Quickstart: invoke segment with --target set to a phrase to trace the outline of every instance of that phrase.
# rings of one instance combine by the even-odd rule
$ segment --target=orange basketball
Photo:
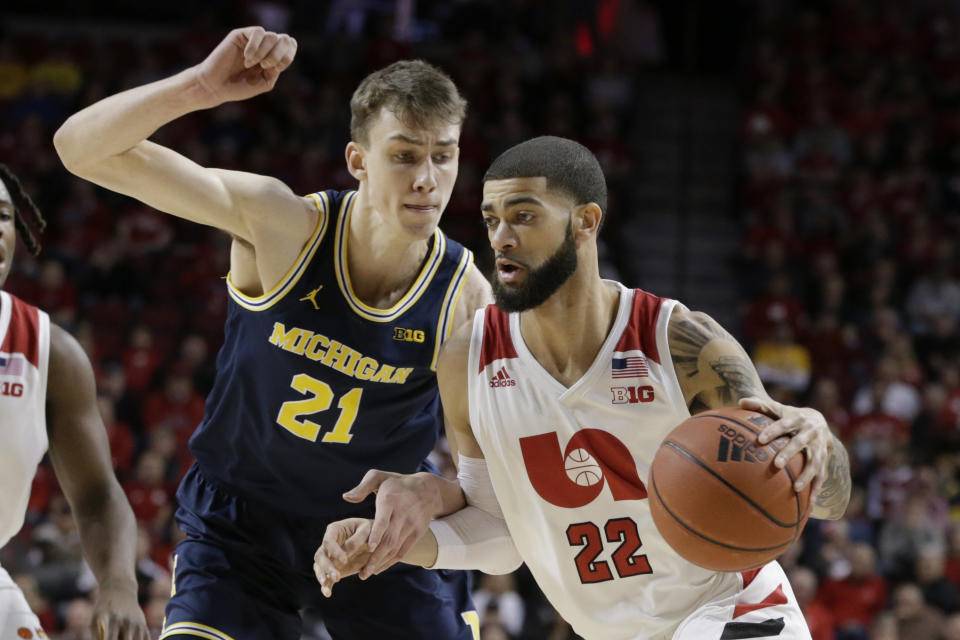
[[[651,467],[648,485],[650,506],[655,524],[661,534],[677,553],[694,564],[716,571],[738,571],[758,567],[780,555],[800,535],[810,513],[810,485],[798,494],[792,485],[802,470],[804,457],[796,456],[781,470],[773,464],[776,451],[772,446],[758,444],[757,436],[772,420],[763,414],[736,408],[724,408],[697,414],[678,425],[661,444]]]

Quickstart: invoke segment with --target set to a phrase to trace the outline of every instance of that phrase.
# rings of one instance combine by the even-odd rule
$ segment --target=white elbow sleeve
[[[512,572],[523,563],[513,543],[495,495],[485,460],[481,458],[470,458],[460,455],[458,478],[468,506],[450,515],[432,522],[430,528],[437,540],[438,550],[437,560],[431,568],[456,569],[477,569],[490,574],[500,574]]]

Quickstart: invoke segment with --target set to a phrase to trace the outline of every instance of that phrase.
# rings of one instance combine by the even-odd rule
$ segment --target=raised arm
[[[669,323],[669,343],[672,359],[684,397],[691,414],[726,406],[737,406],[765,413],[776,419],[760,435],[760,442],[767,443],[785,435],[791,437],[775,459],[777,467],[783,467],[789,459],[805,450],[808,461],[794,486],[799,491],[813,481],[813,518],[836,519],[842,517],[850,497],[851,483],[849,460],[844,446],[831,432],[822,414],[811,408],[790,407],[775,401],[769,397],[750,358],[735,338],[706,313],[675,309]]]
[[[57,326],[52,325],[47,398],[47,423],[50,455],[57,478],[70,505],[78,526],[85,556],[99,584],[99,594],[92,623],[93,637],[145,640],[148,636],[143,614],[137,602],[137,582],[134,574],[137,532],[134,515],[114,474],[106,432],[98,412],[92,368],[86,356],[74,338]]]
[[[105,98],[70,117],[54,135],[54,144],[65,167],[75,174],[108,189],[134,197],[152,207],[189,220],[222,229],[257,249],[257,266],[266,289],[284,276],[298,250],[310,236],[317,223],[317,209],[275,178],[248,173],[201,167],[175,151],[146,140],[161,126],[193,111],[211,108],[228,101],[242,100],[271,90],[281,72],[291,64],[296,51],[296,41],[288,35],[267,32],[258,26],[232,30],[204,61],[173,76]]]

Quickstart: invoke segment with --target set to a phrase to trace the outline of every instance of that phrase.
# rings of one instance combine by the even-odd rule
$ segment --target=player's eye
[[[483,216],[483,224],[486,228],[491,229],[495,227],[498,222],[497,218],[493,216]]]
[[[414,156],[411,152],[405,151],[394,154],[394,159],[399,162],[404,163],[410,163],[414,161]]]
[[[448,162],[452,159],[452,154],[448,153],[444,153],[442,154],[438,154],[433,157],[433,159],[436,164],[444,164]]]

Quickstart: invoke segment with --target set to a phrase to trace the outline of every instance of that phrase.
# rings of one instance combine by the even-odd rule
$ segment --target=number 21
[[[302,417],[330,409],[335,394],[328,384],[305,374],[296,374],[291,381],[290,387],[304,395],[311,394],[309,398],[284,402],[280,409],[277,419],[277,424],[297,436],[315,443],[322,428],[319,424]],[[357,416],[363,388],[353,388],[339,399],[337,406],[342,410],[333,430],[323,435],[322,442],[349,443],[353,436],[350,430]]]

